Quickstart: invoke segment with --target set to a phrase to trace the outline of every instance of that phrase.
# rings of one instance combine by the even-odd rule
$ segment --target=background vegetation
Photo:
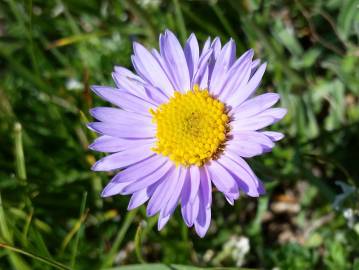
[[[0,269],[103,269],[147,262],[163,264],[150,265],[148,269],[193,269],[182,265],[202,267],[242,267],[266,269],[359,269],[359,209],[358,205],[359,153],[359,2],[355,0],[299,0],[295,1],[243,0],[212,1],[118,0],[49,0],[2,0],[0,4],[0,256]],[[206,237],[202,240],[184,225],[178,212],[162,232],[156,232],[156,218],[146,218],[143,207],[128,213],[126,209],[129,197],[120,196],[103,200],[99,194],[111,175],[90,172],[90,165],[101,156],[86,149],[94,137],[86,128],[89,107],[105,104],[90,92],[89,84],[112,85],[111,72],[114,65],[131,66],[132,41],[137,40],[149,47],[157,47],[158,34],[167,28],[176,32],[182,41],[193,31],[202,42],[209,36],[220,36],[223,43],[231,37],[237,42],[238,55],[250,47],[254,48],[256,56],[269,63],[260,92],[275,91],[282,95],[281,105],[289,109],[288,116],[274,129],[284,131],[286,137],[273,152],[249,161],[265,184],[269,194],[259,199],[243,197],[231,208],[220,194],[215,195],[212,224]],[[144,264],[136,268],[122,267],[118,269],[147,269]]]

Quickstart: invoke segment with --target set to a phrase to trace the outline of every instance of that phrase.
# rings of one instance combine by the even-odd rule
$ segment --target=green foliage
[[[359,209],[358,205],[359,115],[359,23],[358,0],[302,1],[238,0],[198,1],[131,0],[77,1],[5,0],[0,3],[0,269],[147,269],[221,269],[226,266],[238,269],[241,237],[249,238],[250,250],[244,256],[244,267],[265,269],[359,269]],[[231,208],[219,193],[214,196],[212,224],[206,237],[202,240],[184,225],[178,211],[161,233],[156,230],[156,217],[146,218],[144,206],[129,213],[126,209],[129,198],[120,196],[102,200],[99,195],[111,175],[91,172],[90,167],[101,155],[88,150],[88,145],[97,136],[85,127],[90,120],[88,108],[106,104],[90,92],[89,84],[112,85],[111,74],[114,65],[131,66],[132,41],[137,40],[149,47],[157,47],[158,34],[166,28],[173,30],[183,42],[189,33],[194,32],[202,44],[208,36],[219,36],[224,44],[231,36],[236,42],[238,55],[252,46],[256,56],[269,64],[259,92],[273,91],[281,93],[281,106],[288,108],[288,116],[273,129],[283,131],[287,135],[270,154],[250,160],[251,166],[265,183],[267,195],[259,199],[243,197]],[[228,244],[235,243],[233,252],[228,252]],[[127,266],[144,262],[157,264]],[[342,190],[335,183],[341,183]]]
[[[282,246],[277,250],[272,253],[273,258],[275,265],[279,267],[279,269],[297,270],[302,269],[315,269],[316,264],[318,260],[318,255],[309,249],[303,249],[300,245],[296,244],[288,244]]]

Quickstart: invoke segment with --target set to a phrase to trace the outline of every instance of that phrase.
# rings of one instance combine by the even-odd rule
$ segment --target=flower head
[[[235,43],[232,39],[222,47],[219,39],[207,40],[200,52],[196,36],[192,34],[183,48],[172,32],[167,31],[160,36],[160,51],[155,50],[149,51],[139,43],[134,43],[134,53],[132,61],[136,74],[123,67],[114,67],[113,78],[117,87],[92,86],[93,90],[98,96],[120,108],[104,107],[93,108],[90,112],[98,121],[89,124],[89,128],[102,135],[89,147],[96,151],[112,153],[95,163],[92,169],[96,171],[120,170],[101,193],[104,197],[120,194],[132,194],[128,209],[133,209],[148,201],[147,214],[151,216],[159,213],[158,228],[162,229],[180,203],[184,222],[190,227],[194,225],[197,234],[203,238],[209,227],[211,218],[212,187],[223,193],[229,203],[234,205],[234,200],[238,199],[241,191],[249,196],[256,197],[264,193],[264,187],[244,159],[268,152],[274,147],[274,142],[284,137],[281,133],[270,131],[263,131],[264,128],[282,119],[287,111],[282,108],[271,108],[279,99],[279,94],[267,93],[253,97],[267,65],[253,59],[253,51],[249,50],[237,59]]]

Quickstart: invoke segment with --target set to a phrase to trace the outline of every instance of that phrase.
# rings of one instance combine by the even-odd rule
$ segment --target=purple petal
[[[256,115],[255,117],[270,117],[274,119],[274,123],[282,119],[287,113],[287,109],[283,108],[270,108]]]
[[[170,214],[166,216],[164,214],[161,210],[160,213],[158,220],[158,231],[162,230],[165,225],[166,225],[169,220],[171,216],[171,214]]]
[[[209,79],[209,70],[208,65],[205,69],[205,70],[203,74],[199,79],[198,83],[200,87],[200,89],[208,89]]]
[[[142,114],[152,116],[149,112],[149,108],[156,108],[155,104],[150,103],[150,102],[133,95],[129,93],[116,88],[99,86],[92,86],[91,88],[98,96],[107,101],[127,111],[134,112]]]
[[[153,184],[159,181],[166,180],[167,180],[168,175],[172,173],[175,167],[174,166],[171,161],[166,161],[166,163],[158,169],[156,170],[152,173],[140,179],[133,182],[129,185],[123,190],[122,194],[126,195],[127,194],[131,194],[137,191]]]
[[[163,68],[153,55],[145,48],[140,44],[135,42],[133,46],[134,46],[134,51],[135,55],[132,58],[133,65],[136,70],[136,72],[150,84],[160,89],[170,97],[173,91],[173,87]]]
[[[133,72],[126,68],[119,66],[115,66],[114,69],[114,73],[115,73],[122,76],[126,77],[133,80],[138,81],[142,83],[146,83],[145,82],[142,78],[135,74]]]
[[[237,108],[233,109],[235,113],[234,115],[235,119],[240,119],[255,115],[262,112],[267,109],[274,105],[280,98],[279,94],[273,93],[267,93],[255,97],[246,101],[239,106]]]
[[[238,159],[235,160],[225,155],[222,155],[220,159],[217,161],[220,163],[230,172],[232,176],[234,176],[236,181],[237,181],[238,186],[248,195],[254,197],[258,197],[260,194],[258,190],[258,181],[256,177],[255,178],[244,168],[238,163]]]
[[[225,102],[229,105],[228,99],[234,95],[243,88],[244,85],[248,82],[250,75],[251,66],[253,54],[253,50],[251,49],[246,52],[238,59],[236,61],[231,67],[229,71],[225,75],[225,82],[221,89],[219,93],[219,98]]]
[[[117,174],[111,181],[115,183],[124,182],[134,182],[141,179],[158,170],[167,162],[167,159],[160,155],[155,154],[144,160],[129,167],[122,171],[118,173]]]
[[[133,182],[137,180],[140,172],[148,170],[144,174],[144,175],[148,173],[149,167],[157,170],[163,165],[160,163],[158,163],[158,156],[154,155],[136,164],[131,166],[120,172],[116,174],[106,186],[103,191],[102,194],[103,197],[107,197],[115,195],[123,192],[124,188],[131,184]],[[142,189],[148,188],[148,194],[152,194],[152,190],[156,187],[157,183],[146,187]],[[163,161],[165,159],[161,157]]]
[[[184,51],[185,56],[187,63],[187,67],[188,65],[190,79],[192,80],[197,71],[198,64],[199,58],[199,49],[198,42],[196,36],[192,33],[188,39],[185,46]]]
[[[255,73],[255,71],[259,65],[261,61],[259,60],[261,59],[255,59],[257,60],[253,60],[251,68],[253,73],[253,70]]]
[[[155,127],[151,122],[146,125],[142,124],[143,125],[123,125],[115,123],[101,122],[92,122],[87,125],[90,129],[101,134],[119,138],[138,139],[149,139],[154,137],[156,132]]]
[[[247,173],[250,175],[250,179],[249,177],[241,177],[239,174],[239,178],[243,180],[244,181],[249,181],[245,183],[250,187],[252,186],[256,186],[257,191],[260,195],[265,193],[265,191],[264,187],[262,183],[257,177],[252,170],[245,160],[238,155],[238,154],[234,152],[229,150],[230,151],[226,151],[226,156],[227,156],[232,160],[242,167],[245,171]],[[253,192],[254,197],[256,193],[257,192]]]
[[[141,145],[152,145],[155,143],[155,139],[144,139],[132,140],[113,137],[105,135],[103,135],[99,137],[90,145],[89,144],[89,149],[96,151],[110,153],[122,151],[131,148]]]
[[[216,37],[211,44],[210,48],[212,52],[209,62],[208,67],[208,85],[211,78],[214,67],[221,51],[221,43],[219,38],[217,37]]]
[[[196,166],[191,166],[190,169],[190,188],[189,201],[192,202],[193,202],[198,192],[199,187],[200,183],[200,171],[198,167]]]
[[[206,167],[207,166],[204,166],[200,168],[200,185],[199,192],[202,192],[203,196],[203,203],[208,207],[210,207],[212,203],[212,184],[208,170]]]
[[[252,131],[261,129],[266,127],[276,122],[276,121],[273,117],[267,116],[258,117],[260,116],[255,116],[249,118],[241,119],[233,121],[229,124],[231,125],[233,131]]]
[[[172,187],[172,191],[168,189],[168,201],[166,206],[163,210],[164,215],[166,216],[172,214],[176,207],[177,207],[180,196],[182,192],[185,181],[189,178],[189,173],[188,173],[186,168],[181,168],[180,166],[180,174],[177,180],[176,181],[175,186]]]
[[[250,131],[239,131],[237,132],[232,132],[233,140],[234,141],[243,142],[247,142],[247,141],[260,144],[261,146],[270,148],[274,147],[274,144],[271,139],[270,139],[266,136],[260,132]]]
[[[127,69],[122,67],[115,67],[115,71],[112,74],[113,80],[114,80],[117,87],[117,88],[125,90],[134,95],[145,99],[146,98],[146,94],[144,89],[143,86],[145,83],[141,78],[133,73]]]
[[[200,58],[204,56],[203,55],[207,53],[211,46],[211,39],[212,38],[208,37],[203,46],[200,56]]]
[[[263,63],[257,70],[253,75],[247,84],[240,90],[242,91],[237,91],[237,95],[232,96],[231,100],[231,104],[233,108],[237,107],[238,106],[242,103],[255,92],[260,83],[266,68],[266,63]]]
[[[239,155],[243,157],[248,158],[263,154],[264,152],[263,148],[259,144],[251,142],[243,142],[243,143],[236,141],[227,144],[226,149],[234,151],[236,151],[238,154]]]
[[[178,168],[174,167],[174,168],[166,178],[164,178],[162,182],[161,182],[152,196],[149,202],[147,207],[147,211],[146,211],[148,216],[152,216],[154,215],[162,209],[164,209],[166,206],[171,188],[171,187],[175,186],[176,180],[177,182],[180,174],[180,170]]]
[[[284,134],[279,132],[269,131],[265,131],[261,132],[261,133],[267,136],[273,141],[278,141],[284,138]]]
[[[204,237],[210,225],[211,219],[211,209],[210,207],[206,207],[202,200],[203,200],[202,196],[200,193],[199,200],[199,209],[197,218],[194,223],[197,234],[202,238]]]
[[[211,49],[212,49],[215,60],[216,58],[217,60],[221,52],[221,42],[219,38],[217,36],[213,41],[211,45]]]
[[[140,190],[132,194],[127,210],[132,210],[138,207],[143,204],[150,198],[150,194],[147,193],[147,188]]]
[[[274,143],[268,137],[264,135],[259,132],[249,131],[236,131],[232,133],[233,139],[228,142],[226,147],[235,151],[238,151],[238,154],[243,157],[251,157],[262,154],[269,151],[274,147]]]
[[[182,47],[177,39],[173,33],[168,30],[167,29],[160,43],[160,51],[161,55],[164,59],[173,79],[176,81],[176,90],[181,92],[185,92],[190,89],[190,77],[188,68],[185,56]]]
[[[232,39],[222,48],[221,52],[216,60],[211,77],[210,84],[210,92],[215,96],[219,94],[225,82],[223,74],[225,74],[227,71],[231,66],[234,61],[235,57],[235,53],[236,49],[235,43]]]
[[[109,155],[103,158],[98,161],[92,166],[92,170],[97,171],[110,171],[123,168],[131,165],[145,159],[150,156],[155,154],[154,153],[148,145],[140,146],[135,148],[129,149],[124,150],[124,151]]]
[[[153,104],[158,105],[164,102],[168,101],[168,96],[162,90],[157,87],[153,86],[145,81],[127,77],[125,75],[121,75],[115,72],[113,74],[113,79],[115,80],[116,84],[119,89],[128,91],[130,93],[143,99],[148,101]]]
[[[181,213],[184,221],[187,226],[190,227],[193,225],[193,220],[191,220],[192,212],[192,204],[190,203],[186,203],[188,204],[182,204],[181,209]]]
[[[110,107],[98,107],[90,109],[90,114],[95,118],[100,121],[107,122],[112,122],[122,124],[136,124],[145,123],[151,122],[151,117],[119,109]]]
[[[114,195],[119,194],[123,191],[124,188],[130,184],[130,182],[117,183],[109,182],[104,189],[101,194],[102,197],[109,197]]]
[[[201,85],[201,89],[206,89],[208,86],[208,66],[210,58],[212,54],[212,51],[208,49],[207,53],[200,57],[198,67],[198,69],[197,69],[192,82],[192,88],[194,84],[198,84]]]
[[[151,99],[152,103],[156,104],[157,106],[163,103],[165,103],[169,101],[169,100],[168,96],[163,93],[159,88],[147,84],[144,88],[146,93],[147,97]]]
[[[236,200],[232,197],[227,195],[225,195],[225,197],[228,203],[233,206],[234,204],[234,200]],[[238,199],[237,197],[236,199]]]
[[[238,187],[236,182],[230,174],[226,171],[224,167],[214,160],[213,160],[208,164],[206,164],[206,167],[211,177],[211,179],[214,184],[217,188],[217,189],[225,194],[234,194],[239,196],[239,192]]]
[[[154,184],[148,187],[135,192],[133,194],[131,197],[128,207],[128,210],[130,210],[134,209],[143,204],[151,197],[158,185],[158,183],[154,183]]]

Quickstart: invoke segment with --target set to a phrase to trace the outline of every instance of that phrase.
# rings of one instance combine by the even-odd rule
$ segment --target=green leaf
[[[348,1],[343,1],[342,4],[338,18],[338,23],[339,33],[343,39],[347,40],[350,35],[352,30],[353,30],[354,33],[354,23],[358,24],[359,15],[358,2],[357,0],[346,0]]]
[[[183,265],[169,264],[171,265],[159,264],[143,264],[139,265],[126,265],[119,267],[111,268],[107,268],[103,270],[199,270],[203,269],[214,270],[245,270],[248,268],[221,267],[207,268],[191,266]]]

